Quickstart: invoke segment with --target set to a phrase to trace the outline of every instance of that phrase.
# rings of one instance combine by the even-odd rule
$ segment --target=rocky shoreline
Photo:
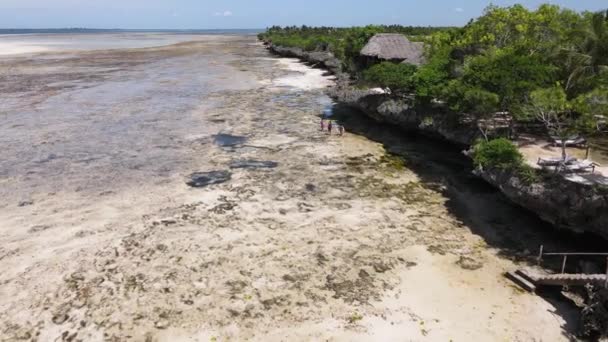
[[[463,147],[472,145],[479,135],[474,123],[450,111],[440,104],[416,105],[413,98],[375,93],[369,90],[356,89],[348,84],[348,76],[340,69],[340,61],[328,52],[306,52],[301,49],[276,46],[267,43],[269,51],[279,56],[297,58],[316,67],[324,68],[338,77],[337,85],[327,93],[338,102],[358,110],[377,121],[394,125],[405,131],[409,131],[440,139]],[[514,203],[534,213],[545,221],[551,223],[554,227],[579,233],[592,233],[608,239],[608,190],[592,184],[579,183],[566,180],[562,177],[548,176],[533,184],[528,184],[513,173],[499,170],[476,170],[475,174],[501,191]]]

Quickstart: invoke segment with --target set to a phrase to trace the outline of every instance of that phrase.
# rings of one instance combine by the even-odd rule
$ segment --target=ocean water
[[[210,136],[221,131],[222,124],[209,121],[208,111],[221,105],[207,98],[213,94],[255,88],[260,83],[254,73],[240,70],[270,71],[275,62],[256,57],[267,52],[256,45],[255,36],[239,36],[156,33],[104,33],[102,34],[5,36],[0,38],[1,43],[48,49],[53,52],[44,54],[6,55],[0,58],[0,144],[3,148],[0,154],[0,206],[13,204],[24,198],[35,197],[42,193],[56,192],[65,189],[81,192],[102,192],[111,184],[115,188],[121,184],[154,183],[201,166],[192,164],[192,147],[198,136]],[[188,41],[172,48],[132,49],[136,47],[163,46]],[[92,53],[90,49],[102,49]]]
[[[178,31],[135,31],[101,30],[97,31],[57,30],[0,30],[0,56],[62,51],[75,51],[156,47],[191,41],[201,41],[211,35],[253,35],[260,30],[200,30]]]

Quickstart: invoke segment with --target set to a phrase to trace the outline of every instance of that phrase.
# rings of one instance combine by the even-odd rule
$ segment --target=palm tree
[[[605,12],[600,12],[596,13],[592,16],[590,28],[583,32],[584,38],[579,46],[566,52],[567,62],[570,69],[570,74],[566,83],[566,90],[571,91],[575,86],[579,86],[593,78],[603,73],[608,71],[608,10]]]

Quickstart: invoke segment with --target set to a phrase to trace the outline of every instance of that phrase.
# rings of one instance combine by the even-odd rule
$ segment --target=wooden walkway
[[[561,273],[557,274],[536,274],[528,272],[524,270],[518,270],[514,272],[509,272],[505,274],[506,277],[522,288],[530,292],[535,292],[536,288],[542,286],[560,286],[564,287],[592,285],[608,287],[608,261],[607,264],[607,270],[606,274],[575,274],[565,273],[566,265],[568,260],[568,256],[596,256],[607,257],[608,253],[544,253],[542,245],[541,247],[538,259],[539,266],[542,261],[543,256],[558,256],[563,258],[562,264]]]

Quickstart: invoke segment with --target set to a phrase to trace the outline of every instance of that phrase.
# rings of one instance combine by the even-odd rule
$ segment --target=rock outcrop
[[[469,121],[463,120],[463,116],[450,111],[441,103],[420,105],[415,103],[415,98],[411,96],[400,96],[385,94],[379,94],[369,90],[359,90],[344,84],[340,84],[333,89],[329,91],[329,95],[337,101],[361,111],[377,121],[395,125],[406,131],[416,131],[432,137],[441,139],[461,145],[470,145],[477,139],[479,130]]]
[[[517,175],[512,172],[497,170],[477,170],[476,174],[489,183],[500,189],[510,200],[535,213],[542,219],[552,224],[557,228],[578,232],[590,232],[608,239],[608,189],[596,185],[586,184],[569,181],[558,175],[547,175],[541,181],[531,184],[527,184]]]

